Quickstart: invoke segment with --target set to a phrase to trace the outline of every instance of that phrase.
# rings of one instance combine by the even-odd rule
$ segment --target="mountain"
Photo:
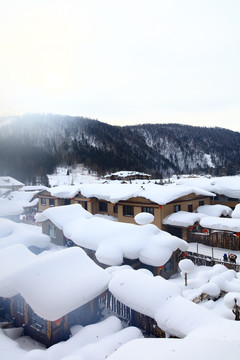
[[[96,120],[86,118],[55,115],[42,115],[27,115],[16,117],[0,117],[0,174],[15,177],[27,183],[33,183],[43,181],[47,174],[51,173],[57,165],[70,165],[81,163],[101,175],[118,170],[134,170],[143,171],[151,174],[155,177],[169,176],[173,174],[192,173],[210,173],[214,175],[234,175],[240,170],[240,133],[220,128],[213,128],[197,127],[175,124],[148,124],[122,127],[109,125]]]

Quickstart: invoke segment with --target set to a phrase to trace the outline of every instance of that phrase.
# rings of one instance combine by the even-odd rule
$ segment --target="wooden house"
[[[77,247],[49,253],[48,255],[41,257],[34,255],[26,247],[13,246],[7,249],[8,254],[16,259],[19,252],[20,258],[14,266],[8,266],[6,260],[5,272],[0,278],[0,297],[8,298],[0,301],[5,303],[5,308],[4,315],[12,322],[14,326],[24,326],[24,333],[48,346],[60,341],[68,339],[70,334],[70,326],[77,324],[84,326],[98,321],[100,317],[98,296],[102,294],[107,289],[109,278],[109,274],[104,270],[98,266],[86,255],[84,251]],[[1,258],[5,254],[0,254]]]
[[[153,184],[140,185],[134,184],[86,184],[88,185],[70,186],[53,188],[48,191],[44,191],[39,194],[39,212],[51,207],[77,203],[82,205],[84,209],[93,214],[99,214],[112,217],[121,222],[130,223],[135,223],[134,218],[138,213],[145,212],[151,213],[154,217],[154,224],[161,229],[162,227],[162,221],[167,215],[181,210],[191,212],[195,210],[199,205],[210,204],[211,198],[214,194],[204,190],[185,186],[168,185],[164,186]]]
[[[208,216],[207,214],[195,213],[190,214],[186,212],[179,212],[179,213],[168,215],[163,221],[164,226],[165,224],[166,231],[172,232],[181,234],[182,238],[189,243],[194,242],[199,243],[213,247],[217,247],[231,250],[240,251],[240,224],[238,219],[234,219],[227,217]]]
[[[134,171],[119,171],[105,176],[105,179],[108,180],[114,180],[125,181],[144,180],[149,180],[151,179],[151,175],[145,173]]]
[[[10,189],[12,191],[16,191],[23,187],[24,185],[23,183],[9,176],[0,176],[0,188],[3,189]]]
[[[70,328],[74,325],[78,324],[84,326],[97,322],[100,318],[99,300],[98,297],[54,321],[47,320],[41,317],[29,306],[21,295],[17,295],[10,300],[10,312],[12,321],[15,327],[24,327],[24,335],[27,335],[48,347],[61,341],[67,340],[70,336]]]

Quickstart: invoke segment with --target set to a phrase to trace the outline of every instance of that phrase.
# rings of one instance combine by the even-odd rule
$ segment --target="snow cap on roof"
[[[14,185],[15,186],[23,186],[24,184],[17,180],[9,176],[0,176],[0,187],[10,186],[8,187],[10,187]]]
[[[50,253],[44,256],[36,256],[35,261],[27,264],[11,275],[11,283],[24,298],[34,311],[41,317],[47,320],[55,321],[61,317],[94,299],[107,289],[109,278],[109,274],[90,259],[83,250],[78,247],[73,247]]]
[[[182,211],[178,211],[180,212],[173,213],[164,218],[162,222],[163,222],[164,225],[178,226],[183,227],[193,226],[196,222],[199,222],[202,218],[206,216],[206,215],[198,213],[193,213]]]
[[[43,234],[30,230],[29,226],[25,224],[17,223],[8,219],[0,219],[0,249],[11,245],[18,244],[22,244],[26,246],[26,247],[35,246],[39,248],[47,248],[50,244],[50,239],[47,235]]]
[[[61,185],[63,186],[59,186],[51,188],[48,190],[51,194],[54,197],[61,198],[70,199],[76,196],[76,195],[80,190],[80,186],[78,185]]]
[[[24,210],[20,203],[18,201],[10,200],[6,198],[0,198],[0,217],[14,216],[22,214]]]
[[[216,217],[204,216],[200,221],[200,225],[203,227],[216,230],[230,231],[235,232],[240,232],[240,223],[239,219],[228,218],[224,218]]]
[[[33,207],[37,205],[38,204],[38,200],[36,197],[34,200],[34,196],[37,195],[38,191],[27,191],[29,192],[21,191],[12,191],[7,198],[15,202],[18,202],[20,206],[21,206],[24,208]]]
[[[200,213],[210,216],[220,217],[221,216],[231,216],[232,210],[230,207],[223,205],[219,204],[211,205],[206,205],[208,204],[200,206],[197,208],[197,212]]]
[[[75,219],[86,218],[91,218],[93,215],[86,210],[79,204],[74,204],[70,205],[67,205],[49,208],[45,210],[41,213],[38,213],[35,217],[35,218],[37,222],[43,222],[49,219],[50,220],[60,229],[61,229],[62,231],[65,226],[72,226],[71,224]]]
[[[81,185],[81,194],[89,198],[95,197],[101,200],[105,200],[114,203],[136,197],[142,197],[147,199],[160,205],[164,205],[172,201],[182,197],[193,193],[197,195],[210,196],[215,196],[215,194],[205,190],[196,187],[184,186],[174,184],[166,185],[162,186],[154,184],[147,184],[143,186],[140,186],[136,184],[88,184],[86,185]]]
[[[72,233],[68,234],[71,240],[83,247],[96,251],[96,257],[99,262],[108,265],[121,265],[124,258],[133,260],[138,258],[142,263],[154,266],[162,266],[169,260],[173,252],[179,248],[183,251],[186,251],[188,247],[187,243],[183,240],[169,234],[169,233],[162,231],[153,224],[149,224],[140,226],[133,224],[114,222],[106,219],[95,217],[88,219],[81,219]]]

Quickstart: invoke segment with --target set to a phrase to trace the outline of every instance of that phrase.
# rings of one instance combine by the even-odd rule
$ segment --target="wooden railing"
[[[240,264],[236,264],[232,262],[226,261],[212,257],[197,253],[193,252],[188,252],[187,254],[187,258],[193,261],[194,264],[199,265],[212,266],[216,264],[221,264],[225,266],[229,269],[232,269],[239,273],[240,269]]]

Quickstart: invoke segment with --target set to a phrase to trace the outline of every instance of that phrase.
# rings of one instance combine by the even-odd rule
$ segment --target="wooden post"
[[[187,286],[187,273],[185,273],[185,286]]]

